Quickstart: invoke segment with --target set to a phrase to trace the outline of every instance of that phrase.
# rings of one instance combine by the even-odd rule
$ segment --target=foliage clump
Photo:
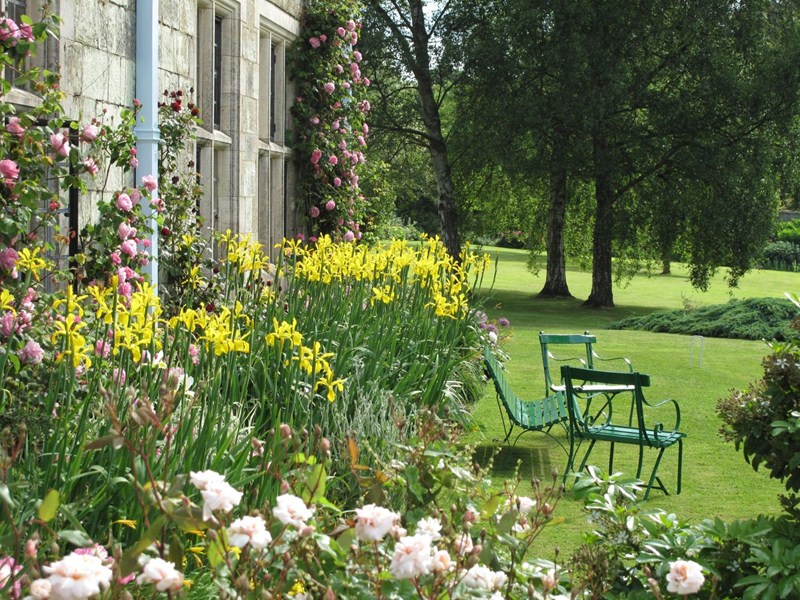
[[[797,337],[797,332],[791,328],[791,322],[797,315],[797,309],[788,300],[779,298],[752,298],[744,300],[732,300],[725,304],[697,308],[688,311],[682,310],[657,311],[643,317],[630,317],[609,325],[609,329],[629,329],[642,330],[660,333],[670,333],[711,337],[756,340],[763,339],[783,341]]]

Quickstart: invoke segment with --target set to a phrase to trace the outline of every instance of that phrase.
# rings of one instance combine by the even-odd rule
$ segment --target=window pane
[[[222,19],[216,16],[214,24],[214,57],[213,90],[213,116],[214,128],[218,130],[221,129],[222,65]]]

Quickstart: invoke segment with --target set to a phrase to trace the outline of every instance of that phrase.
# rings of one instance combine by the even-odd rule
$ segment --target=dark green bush
[[[791,220],[793,221],[782,222],[778,224],[777,231],[777,240],[796,244],[800,244],[800,220]]]
[[[789,300],[781,298],[755,298],[744,300],[732,300],[725,304],[715,305],[690,310],[658,311],[642,317],[632,317],[610,324],[609,329],[632,329],[668,333],[714,337],[757,340],[762,339],[783,341],[798,338],[798,333],[790,327],[790,322],[798,316],[798,310]]]
[[[757,262],[759,268],[775,270],[795,272],[800,270],[800,244],[790,241],[778,241],[767,244],[762,251],[761,256]]]

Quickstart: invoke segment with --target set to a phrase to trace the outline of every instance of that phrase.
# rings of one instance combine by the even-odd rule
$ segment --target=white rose
[[[291,525],[299,529],[305,526],[307,521],[313,516],[314,509],[306,506],[302,499],[293,495],[285,494],[277,497],[275,506],[272,511],[275,518],[285,525]]]
[[[246,516],[232,522],[227,531],[229,542],[231,546],[242,548],[249,543],[253,549],[263,549],[272,542],[271,534],[266,530],[266,526],[262,517],[258,516]]]
[[[704,577],[702,573],[702,568],[698,563],[691,561],[678,560],[670,563],[670,571],[667,575],[668,591],[680,595],[686,595],[693,594],[699,591],[704,582]]]
[[[429,573],[432,567],[431,543],[430,538],[424,535],[402,537],[395,547],[395,551],[389,569],[393,576],[398,579],[411,579]]]
[[[139,585],[149,584],[153,584],[157,591],[175,591],[180,590],[183,584],[183,574],[176,569],[174,563],[158,558],[151,558],[144,566],[142,572],[136,580]]]
[[[373,504],[369,504],[355,510],[356,516],[355,532],[358,539],[369,542],[378,541],[384,538],[400,520],[400,515],[385,508]]]

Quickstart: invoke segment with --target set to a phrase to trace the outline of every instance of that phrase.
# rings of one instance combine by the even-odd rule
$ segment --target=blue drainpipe
[[[136,46],[135,69],[135,96],[141,103],[138,119],[134,129],[137,141],[137,157],[139,162],[136,171],[136,185],[141,185],[141,178],[146,175],[151,175],[158,180],[158,146],[160,138],[157,116],[158,88],[158,57],[159,35],[158,10],[159,0],[136,0]],[[149,234],[151,262],[143,269],[158,293],[158,246],[159,234],[154,212],[148,203],[143,203],[143,210],[153,231]]]

